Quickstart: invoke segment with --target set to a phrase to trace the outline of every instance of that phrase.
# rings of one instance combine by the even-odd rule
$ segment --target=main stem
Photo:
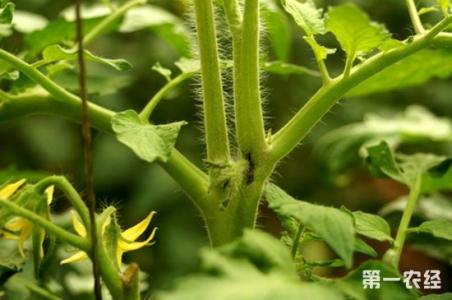
[[[208,160],[212,162],[226,162],[230,160],[230,153],[224,101],[220,67],[217,43],[212,0],[194,0],[199,51],[200,55],[203,99],[205,135],[207,147],[207,152]]]

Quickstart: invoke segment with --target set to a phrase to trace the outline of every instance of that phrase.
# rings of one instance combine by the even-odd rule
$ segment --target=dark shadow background
[[[156,164],[148,164],[141,161],[111,136],[96,133],[94,137],[95,173],[96,193],[101,206],[112,204],[118,205],[121,217],[121,224],[125,227],[135,224],[151,210],[159,212],[152,224],[160,228],[155,246],[125,255],[125,261],[138,261],[144,270],[150,274],[149,282],[153,288],[166,288],[172,285],[174,279],[197,269],[197,251],[208,243],[199,214],[174,181]],[[426,107],[439,116],[452,116],[452,81],[433,80],[424,86],[407,88],[360,98],[341,101],[312,132],[302,146],[298,147],[280,166],[273,180],[292,195],[300,199],[337,206],[345,205],[352,210],[375,212],[383,205],[406,193],[403,187],[390,181],[373,179],[363,165],[357,168],[349,175],[346,185],[334,184],[323,166],[323,162],[312,151],[316,141],[326,132],[333,128],[361,120],[364,114],[370,112],[389,114],[403,110],[407,105],[416,103]],[[0,168],[48,172],[66,175],[83,193],[84,187],[83,158],[79,126],[56,116],[35,116],[0,124]],[[135,66],[128,74],[131,84],[116,94],[103,97],[93,97],[94,101],[118,111],[130,108],[140,109],[164,83],[164,79],[150,69],[156,61],[169,68],[179,56],[178,50],[149,30],[130,34],[110,34],[100,38],[89,47],[95,53],[114,58],[125,58]],[[196,92],[197,83],[193,80],[185,83],[171,94],[169,99],[162,102],[153,115],[153,122],[162,123],[178,120],[186,120],[190,124],[184,127],[178,142],[178,149],[200,165],[205,151],[201,135],[199,105]],[[268,75],[265,80],[267,125],[275,130],[282,126],[319,86],[319,81],[305,76],[280,76]],[[373,19],[385,24],[395,37],[403,39],[411,33],[409,18],[402,0],[361,0],[356,2],[370,14]],[[409,248],[402,259],[402,268],[409,269],[441,268],[443,272],[443,282],[451,282],[451,267]],[[16,4],[18,9],[39,13],[53,20],[60,10],[72,2],[65,0],[17,0]],[[292,25],[293,41],[290,62],[314,68],[312,56],[302,40],[300,31]],[[189,13],[190,4],[184,5],[175,0],[156,0],[155,3],[182,17]],[[264,208],[260,224],[272,232],[278,233],[279,225],[272,214]],[[0,42],[0,46],[17,53],[21,48],[22,37],[18,35],[6,42]],[[334,70],[340,70],[343,60],[339,52],[327,64]],[[56,204],[55,210],[62,212],[67,208],[63,202]],[[323,1],[325,6],[344,1]],[[266,46],[268,56],[272,57],[271,46]],[[382,254],[385,245],[375,244]],[[329,273],[333,277],[341,273]]]

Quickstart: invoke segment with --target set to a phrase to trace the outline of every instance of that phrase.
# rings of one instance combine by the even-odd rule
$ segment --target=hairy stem
[[[202,89],[203,95],[204,117],[205,134],[207,147],[207,160],[214,162],[222,162],[230,160],[230,156],[229,141],[226,120],[221,76],[216,35],[212,0],[194,0],[195,8],[196,22],[201,65]]]
[[[62,240],[75,247],[84,251],[89,251],[90,245],[86,240],[63,229],[42,217],[29,210],[22,207],[8,200],[4,199],[0,199],[0,205],[7,209],[16,215],[24,218],[37,225],[42,227],[46,230],[50,232]]]
[[[430,30],[422,35],[415,37],[412,42],[400,47],[384,52],[378,54],[352,69],[350,74],[347,78],[343,75],[331,80],[330,84],[319,89],[288,123],[273,136],[271,150],[272,161],[277,161],[283,158],[290,153],[331,108],[340,99],[355,86],[393,64],[410,55],[428,46],[434,38],[438,34],[452,23],[452,17],[448,17],[439,23]]]
[[[256,161],[260,153],[266,149],[265,134],[260,94],[259,61],[259,0],[246,0],[245,3],[242,30],[240,40],[235,42],[234,61],[234,93],[235,115],[236,128],[239,147],[244,156],[251,155]]]

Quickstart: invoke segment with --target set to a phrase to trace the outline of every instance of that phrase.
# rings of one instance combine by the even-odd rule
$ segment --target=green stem
[[[148,120],[154,110],[164,97],[173,89],[187,79],[192,77],[195,73],[182,73],[170,81],[154,95],[140,113],[140,118],[143,120]]]
[[[408,9],[411,21],[414,29],[417,34],[421,34],[425,32],[425,30],[420,19],[414,0],[406,0],[406,4]]]
[[[229,28],[233,37],[234,38],[238,36],[240,34],[242,22],[242,17],[238,0],[224,0],[224,7],[226,16],[228,23]]]
[[[305,227],[300,223],[293,241],[293,244],[291,250],[291,254],[293,259],[295,259],[296,255],[297,255],[300,243],[301,237],[305,229]]]
[[[35,186],[36,191],[41,194],[47,187],[53,185],[62,190],[68,199],[79,214],[85,227],[89,229],[91,225],[89,217],[89,211],[83,200],[75,189],[64,176],[50,176],[38,182]]]
[[[408,197],[407,204],[403,213],[394,242],[393,248],[388,251],[384,256],[384,260],[391,264],[393,267],[397,269],[407,235],[407,231],[418,200],[420,195],[422,183],[422,176],[420,173],[416,178],[414,185],[410,188],[410,192]]]
[[[349,91],[360,83],[404,58],[428,46],[434,38],[438,34],[452,23],[452,17],[448,17],[439,23],[423,35],[415,37],[412,42],[404,46],[398,47],[386,52],[379,53],[361,64],[353,68],[353,72],[347,78],[343,75],[331,80],[330,84],[322,87],[311,98],[284,127],[277,132],[273,137],[273,141],[270,152],[271,160],[275,162],[283,158],[295,148],[298,144],[333,106],[341,98]]]
[[[204,123],[207,148],[207,160],[214,162],[222,162],[230,160],[230,156],[229,141],[226,120],[220,66],[218,52],[213,9],[212,0],[194,0],[195,10],[201,66],[204,115]]]
[[[89,244],[86,240],[63,229],[49,221],[34,213],[34,212],[19,206],[12,202],[4,199],[0,199],[0,205],[11,211],[15,215],[22,217],[52,233],[59,238],[64,241],[73,246],[86,252],[89,248]]]
[[[239,147],[243,155],[250,156],[256,161],[262,152],[266,150],[265,134],[260,94],[259,61],[259,0],[246,0],[245,3],[241,39],[234,45],[237,49],[234,53],[234,85],[235,119]]]
[[[148,0],[134,0],[127,2],[117,9],[112,14],[105,18],[99,23],[95,26],[84,36],[83,43],[84,47],[90,43],[97,37],[106,31],[109,27],[112,24],[124,15],[127,11],[133,7],[141,4],[145,4]]]
[[[8,95],[0,100],[0,121],[8,120],[29,114],[44,113],[48,113],[63,116],[77,122],[81,122],[81,99],[63,89],[50,79],[37,70],[33,69],[30,65],[4,50],[0,49],[0,59],[12,65],[49,92],[54,97],[41,93],[33,93],[17,96],[12,96]],[[207,209],[210,205],[206,198],[208,186],[208,180],[207,175],[203,172],[178,151],[174,149],[168,161],[164,163],[159,161],[161,165],[180,185],[186,194],[194,201],[196,206],[203,209]],[[94,128],[110,133],[112,133],[111,120],[116,113],[89,102],[89,109],[90,119]]]

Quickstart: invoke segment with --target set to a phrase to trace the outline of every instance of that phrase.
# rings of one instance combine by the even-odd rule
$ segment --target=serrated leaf
[[[158,62],[152,67],[152,71],[153,70],[157,72],[163,76],[168,82],[171,80],[171,74],[172,74],[171,70],[168,69],[161,66],[159,62]]]
[[[359,211],[355,211],[352,213],[355,220],[355,227],[357,233],[367,237],[373,239],[380,241],[392,241],[393,239],[390,234],[391,233],[389,224],[382,218],[376,215],[370,214]]]
[[[69,61],[77,59],[77,49],[68,49],[64,48],[59,45],[53,45],[46,47],[43,51],[43,60],[47,63],[51,63],[61,61]],[[131,69],[131,64],[124,59],[108,59],[97,56],[93,54],[88,50],[84,50],[84,55],[86,59],[94,62],[110,66],[118,71],[125,71]]]
[[[410,228],[409,231],[413,232],[422,233],[427,233],[432,235],[437,238],[440,238],[452,241],[452,221],[442,219],[444,220],[433,220],[424,222],[419,226],[414,228]]]
[[[143,123],[136,112],[132,110],[128,110],[117,114],[112,119],[112,126],[113,130],[116,134],[118,140],[133,150],[136,155],[145,161],[152,162],[156,160],[160,160],[164,162],[168,160],[175,145],[180,129],[186,122],[179,122],[163,125],[152,125]]]
[[[278,266],[291,264],[290,254],[286,248],[276,239],[265,233],[257,231],[245,231],[245,237],[231,244],[215,250],[210,249],[202,251],[201,257],[202,273],[189,276],[180,280],[175,290],[170,292],[157,293],[156,300],[228,300],[232,299],[249,300],[260,300],[315,299],[322,299],[337,300],[342,299],[342,295],[336,290],[320,283],[300,282],[292,267],[290,271],[283,267],[268,267],[274,265]],[[270,249],[277,250],[272,254]]]
[[[360,96],[389,91],[402,88],[421,85],[431,79],[436,78],[444,79],[450,77],[452,73],[452,49],[424,49],[413,54],[386,68],[370,78],[364,81],[348,92],[347,96]]]
[[[365,55],[382,44],[390,36],[384,26],[371,21],[366,13],[353,4],[343,4],[341,5],[330,8],[326,17],[326,28],[335,35],[342,48],[347,54],[347,56],[353,59],[358,56]]]
[[[317,9],[313,0],[308,0],[302,3],[295,0],[283,0],[282,3],[284,8],[293,18],[298,26],[302,28],[308,36],[319,34],[325,34],[326,30],[324,22],[322,15],[322,9]]]
[[[294,218],[302,224],[308,227],[321,238],[336,252],[338,256],[344,260],[346,266],[349,267],[352,265],[353,253],[355,245],[355,234],[352,217],[348,214],[340,209],[318,205],[296,200],[275,185],[269,184],[265,190],[265,196],[270,208],[276,212],[282,218]]]
[[[291,37],[289,26],[287,19],[283,13],[276,4],[273,0],[265,0],[261,2],[261,9],[263,22],[264,22],[270,39],[272,48],[275,55],[278,60],[287,61],[290,53]]]

